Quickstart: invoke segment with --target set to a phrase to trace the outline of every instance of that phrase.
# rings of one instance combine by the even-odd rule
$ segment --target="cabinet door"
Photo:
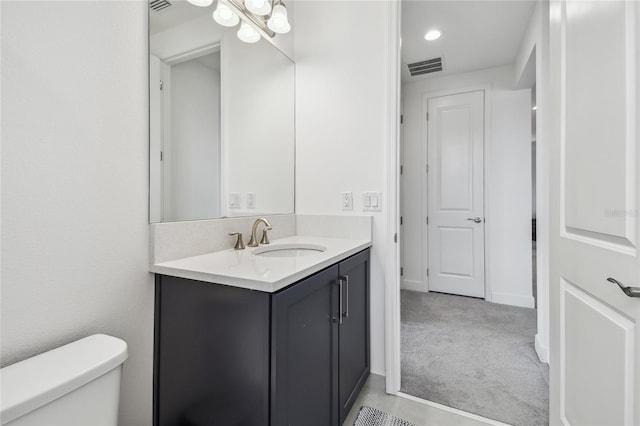
[[[340,425],[344,421],[367,378],[370,371],[369,300],[369,249],[339,263],[339,271],[343,294],[343,317],[339,329],[339,399]]]
[[[338,274],[338,266],[333,266],[286,289],[272,297],[272,349],[271,414],[273,426],[290,425],[321,426],[337,425],[338,411],[336,404],[337,386],[337,319],[339,315],[337,307],[338,295],[336,281]]]
[[[270,294],[262,292],[166,276],[157,276],[154,370],[154,425],[159,426],[198,426],[221,425],[250,426],[269,425],[269,332]]]

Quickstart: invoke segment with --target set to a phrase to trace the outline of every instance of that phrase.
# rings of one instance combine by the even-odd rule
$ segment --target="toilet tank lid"
[[[68,344],[0,369],[0,416],[1,424],[7,423],[28,413],[80,387],[117,367],[125,361],[128,355],[126,342],[118,338],[102,334],[96,334]]]

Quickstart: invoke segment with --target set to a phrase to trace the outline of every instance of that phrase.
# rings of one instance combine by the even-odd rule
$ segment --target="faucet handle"
[[[235,244],[234,247],[235,250],[243,250],[245,249],[245,245],[243,241],[243,238],[242,233],[238,232],[233,232],[235,233],[230,233],[227,235],[232,236],[237,236],[237,239]]]
[[[267,232],[268,230],[272,230],[272,228],[270,225],[269,227],[265,227],[263,231],[262,238],[260,242],[260,244],[270,244],[270,243]]]

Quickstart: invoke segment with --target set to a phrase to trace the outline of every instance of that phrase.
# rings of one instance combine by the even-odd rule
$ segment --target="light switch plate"
[[[370,208],[371,206],[371,197],[369,193],[363,193],[363,209]]]
[[[381,193],[376,191],[367,191],[363,193],[363,211],[381,211]]]
[[[247,208],[250,209],[255,209],[256,207],[256,193],[250,192],[247,195]]]

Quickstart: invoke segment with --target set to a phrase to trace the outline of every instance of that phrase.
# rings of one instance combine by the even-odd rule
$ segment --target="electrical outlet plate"
[[[229,193],[229,208],[240,208],[241,206],[241,194],[239,193]]]
[[[353,210],[353,194],[350,190],[346,192],[342,192],[341,195],[341,206],[343,211],[348,211]]]

